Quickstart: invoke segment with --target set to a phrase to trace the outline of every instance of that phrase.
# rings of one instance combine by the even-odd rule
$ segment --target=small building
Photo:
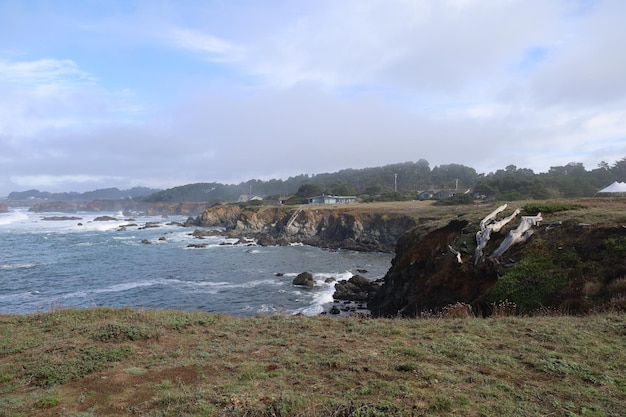
[[[353,203],[357,200],[355,196],[340,196],[324,195],[319,196],[311,197],[307,199],[308,204],[344,204]]]
[[[456,193],[456,190],[452,190],[442,189],[444,190],[440,190],[435,193],[435,197],[438,199],[441,199],[453,197]]]
[[[434,192],[430,190],[426,190],[419,193],[419,199],[422,200],[432,199],[434,196]]]
[[[418,196],[420,200],[437,199],[443,199],[450,198],[456,195],[467,194],[471,192],[470,188],[466,190],[452,189],[430,189],[432,190],[427,190],[419,192]]]
[[[263,200],[263,198],[259,196],[242,194],[238,199],[238,203],[254,201],[259,201]]]

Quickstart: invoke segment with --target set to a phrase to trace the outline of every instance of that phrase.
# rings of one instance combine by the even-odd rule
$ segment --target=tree
[[[308,183],[300,186],[296,194],[298,196],[307,198],[317,196],[323,194],[324,190],[320,185],[312,183]]]

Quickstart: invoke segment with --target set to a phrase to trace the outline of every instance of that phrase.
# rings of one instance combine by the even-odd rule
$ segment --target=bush
[[[35,385],[40,386],[48,386],[61,385],[74,380],[78,380],[87,375],[104,368],[107,364],[120,361],[133,354],[134,350],[130,347],[124,347],[109,349],[101,349],[93,347],[85,347],[77,350],[72,349],[67,350],[61,359],[52,359],[37,369],[32,373],[32,380]]]
[[[521,314],[531,312],[545,305],[553,304],[553,300],[559,295],[569,282],[568,271],[576,265],[578,258],[574,250],[554,254],[550,253],[523,259],[505,275],[501,277],[487,295],[487,302],[498,305],[505,301],[512,303],[517,306],[517,312]]]
[[[93,340],[104,342],[117,342],[141,340],[146,340],[158,337],[158,334],[147,326],[143,326],[124,323],[108,323],[99,327],[90,335]]]
[[[553,203],[549,203],[533,203],[527,204],[521,208],[525,215],[536,215],[537,213],[548,214],[563,211],[575,210],[579,209],[584,208],[584,206],[577,204]]]

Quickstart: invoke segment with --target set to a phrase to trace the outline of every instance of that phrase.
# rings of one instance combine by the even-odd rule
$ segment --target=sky
[[[625,0],[81,0],[0,0],[0,196],[35,188],[44,191],[85,191],[110,187],[126,189],[136,186],[166,188],[197,182],[237,183],[251,179],[286,179],[291,176],[379,166],[424,159],[434,166],[456,163],[487,173],[512,165],[541,172],[576,161],[589,170],[626,158],[626,24]]]

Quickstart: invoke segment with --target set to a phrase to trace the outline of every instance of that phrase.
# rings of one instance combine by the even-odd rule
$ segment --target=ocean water
[[[332,251],[301,245],[270,247],[235,245],[236,240],[217,235],[199,239],[190,234],[196,229],[180,227],[176,222],[184,222],[184,217],[167,218],[139,216],[130,218],[119,213],[31,213],[25,208],[17,208],[0,214],[0,313],[24,314],[62,308],[86,308],[99,306],[162,309],[198,310],[241,316],[251,316],[259,314],[296,314],[315,315],[327,310],[333,303],[334,282],[326,282],[327,278],[348,279],[360,269],[368,270],[360,274],[371,279],[381,278],[390,267],[392,254],[362,253],[344,250]],[[312,289],[292,286],[293,277],[304,271],[312,272],[317,285]],[[72,216],[81,218],[72,220],[48,220],[60,216]],[[93,221],[98,216],[116,217],[114,221]],[[206,244],[205,248],[190,248],[189,244]],[[157,227],[143,227],[153,221]]]

